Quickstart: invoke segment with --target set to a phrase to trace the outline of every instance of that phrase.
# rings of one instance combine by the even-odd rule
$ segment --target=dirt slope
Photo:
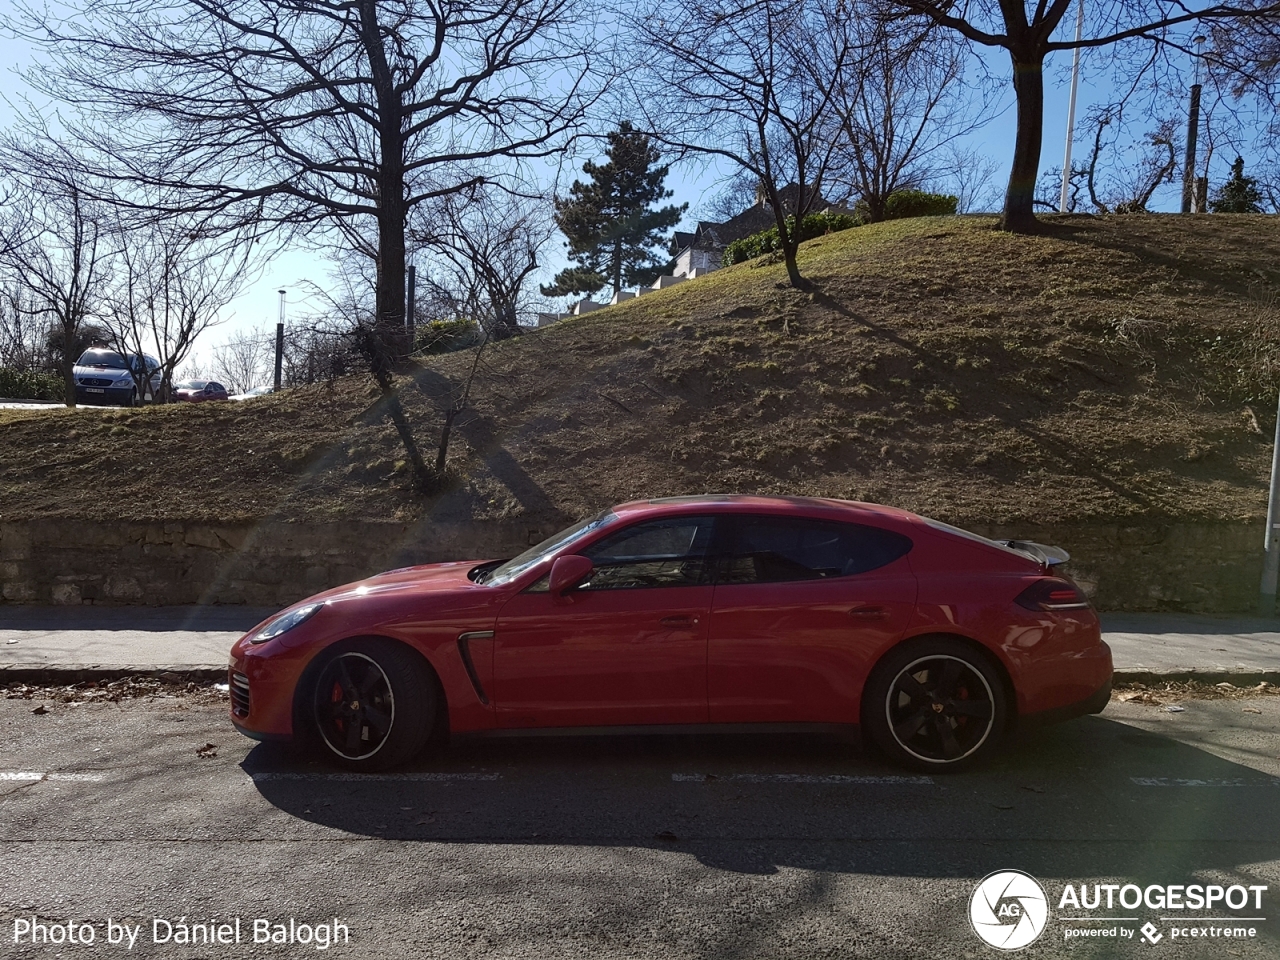
[[[574,517],[624,499],[705,491],[806,493],[882,501],[960,523],[1257,519],[1264,514],[1280,352],[1280,219],[1222,215],[1050,219],[1044,236],[1016,237],[996,232],[986,217],[898,221],[820,238],[801,247],[801,266],[813,289],[790,290],[780,264],[749,263],[486,349],[474,409],[452,448],[453,489],[423,502],[411,494],[398,444],[367,383],[355,378],[240,404],[145,409],[137,412],[17,413],[0,420],[0,521],[49,515],[210,520],[531,516],[540,520]],[[433,399],[465,373],[474,357],[466,353],[430,359],[407,377],[404,398],[424,448],[434,449],[441,419]]]

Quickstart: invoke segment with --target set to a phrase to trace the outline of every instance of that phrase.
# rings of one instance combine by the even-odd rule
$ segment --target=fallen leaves
[[[217,756],[217,746],[207,741],[203,746],[197,747],[195,751],[196,755],[201,758],[213,758]]]

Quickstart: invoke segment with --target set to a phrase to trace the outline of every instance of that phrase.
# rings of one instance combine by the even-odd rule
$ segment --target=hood
[[[338,603],[369,597],[389,597],[397,595],[412,595],[420,599],[432,594],[446,595],[459,591],[485,589],[468,578],[468,572],[485,561],[472,560],[422,565],[395,569],[331,589],[312,597],[308,602],[320,601]]]
[[[116,367],[98,366],[84,366],[77,364],[73,366],[73,376],[77,377],[84,376],[90,376],[117,379],[131,379],[133,374],[128,370]]]

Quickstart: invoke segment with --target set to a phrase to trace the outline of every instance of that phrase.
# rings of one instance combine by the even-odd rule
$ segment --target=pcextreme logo
[[[1063,940],[1111,938],[1154,946],[1163,941],[1252,939],[1258,935],[1256,924],[1267,919],[1261,915],[1267,885],[1153,884],[1142,887],[1132,883],[1065,883],[1059,893],[1057,918]],[[1010,869],[993,872],[980,880],[969,901],[969,917],[974,933],[987,944],[1006,952],[1029,946],[1043,934],[1050,921],[1050,898],[1042,884],[1024,871]],[[1204,911],[1228,916],[1186,915],[1185,910]],[[1144,909],[1157,913],[1155,917],[1143,916]]]
[[[1017,950],[1035,941],[1043,931],[1048,921],[1048,904],[1046,895],[1039,882],[1029,875],[1018,870],[1004,870],[991,873],[980,882],[971,897],[969,913],[971,925],[978,936],[989,945],[1004,950]]]

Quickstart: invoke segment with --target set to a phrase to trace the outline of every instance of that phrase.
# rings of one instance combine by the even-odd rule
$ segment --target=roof
[[[772,207],[766,203],[757,203],[722,223],[699,221],[692,232],[674,232],[669,249],[675,257],[688,248],[720,250],[737,240],[768,229],[776,225],[776,218]],[[798,188],[794,183],[780,191],[784,209],[789,212],[794,209]],[[809,209],[814,211],[826,209],[832,205],[819,194],[810,202]]]
[[[912,522],[918,519],[916,515],[901,509],[873,503],[816,497],[730,494],[702,494],[631,501],[614,507],[613,512],[620,515],[625,514],[663,513],[665,508],[689,508],[690,512],[701,507],[716,506],[718,512],[747,512],[759,510],[775,513],[787,513],[835,516],[851,519],[850,514],[859,515],[863,518]]]

